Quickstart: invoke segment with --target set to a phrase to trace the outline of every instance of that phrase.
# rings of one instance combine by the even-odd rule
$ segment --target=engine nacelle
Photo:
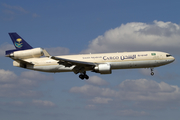
[[[94,68],[95,72],[102,74],[111,74],[112,73],[110,64],[100,64]]]
[[[16,51],[14,52],[9,55],[11,57],[20,58],[21,59],[34,58],[38,58],[42,56],[43,56],[43,49],[41,48],[36,48],[27,50]]]

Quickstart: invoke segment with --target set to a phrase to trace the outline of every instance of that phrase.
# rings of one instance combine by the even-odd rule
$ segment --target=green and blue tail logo
[[[15,40],[17,41],[13,44],[18,48],[21,48],[23,45],[22,40],[23,39],[19,38]]]

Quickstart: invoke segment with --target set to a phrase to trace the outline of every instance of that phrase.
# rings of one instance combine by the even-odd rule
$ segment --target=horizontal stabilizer
[[[12,50],[7,50],[5,53],[6,57],[9,57],[10,54],[16,51],[20,51],[16,49]]]
[[[23,64],[35,65],[31,62],[30,62],[20,59],[17,58],[13,60],[16,60],[14,61],[21,62]]]

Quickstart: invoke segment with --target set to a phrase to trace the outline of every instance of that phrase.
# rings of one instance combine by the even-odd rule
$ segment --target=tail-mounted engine
[[[35,48],[33,49],[24,50],[20,51],[16,51],[10,54],[9,57],[12,57],[21,59],[34,58],[38,58],[44,55],[43,50],[42,48]]]

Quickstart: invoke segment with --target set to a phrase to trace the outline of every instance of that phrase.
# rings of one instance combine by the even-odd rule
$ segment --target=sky
[[[180,19],[179,15],[180,7],[179,8],[180,1],[176,0],[153,0],[149,1],[139,0],[66,0],[52,0],[40,1],[34,0],[28,1],[20,0],[16,1],[10,0],[0,0],[0,34],[1,38],[0,43],[0,119],[5,120],[18,120],[22,119],[31,120],[47,120],[51,119],[56,120],[85,120],[120,120],[118,119],[129,120],[133,119],[136,120],[167,120],[171,119],[175,120],[179,120],[180,114],[180,73],[179,69],[180,63]],[[8,34],[10,32],[16,32],[30,44],[33,48],[40,47],[44,48],[52,55],[60,55],[92,53],[117,52],[144,51],[161,51],[169,53],[174,56],[176,60],[170,64],[156,68],[154,77],[150,75],[150,69],[138,69],[114,70],[112,74],[104,75],[88,72],[86,73],[90,76],[90,80],[80,80],[79,77],[72,72],[64,73],[46,73],[28,70],[12,66],[13,60],[4,56],[6,50],[15,49]]]

